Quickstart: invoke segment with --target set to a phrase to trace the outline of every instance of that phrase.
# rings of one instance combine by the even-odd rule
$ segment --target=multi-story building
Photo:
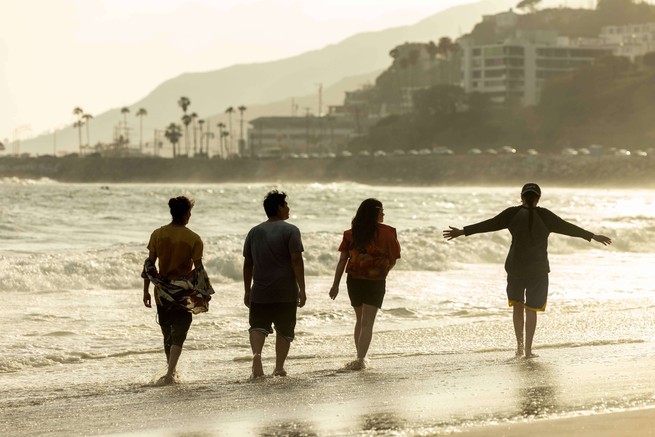
[[[627,57],[634,62],[636,58],[640,57],[649,52],[655,52],[655,23],[632,24],[619,26],[606,26],[602,28],[599,36],[600,44],[611,49],[615,55]]]
[[[250,156],[259,157],[285,156],[293,154],[305,154],[309,155],[316,154],[335,153],[344,150],[349,141],[357,135],[357,129],[352,121],[343,117],[331,116],[316,117],[311,115],[305,116],[278,116],[260,117],[250,121],[251,127],[248,132],[248,140]]]
[[[458,42],[462,50],[462,85],[467,93],[478,92],[490,95],[492,101],[500,103],[515,100],[523,105],[534,105],[538,102],[541,91],[546,80],[589,64],[598,58],[613,54],[610,49],[591,44],[587,41],[559,37],[556,31],[517,31],[513,36],[496,43],[476,44],[471,37],[460,38]]]

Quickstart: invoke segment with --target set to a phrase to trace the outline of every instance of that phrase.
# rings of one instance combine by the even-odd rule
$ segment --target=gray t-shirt
[[[291,253],[304,251],[300,232],[297,227],[282,220],[264,222],[252,228],[249,232],[244,243],[243,256],[252,258],[254,266],[253,273],[253,283],[250,295],[250,302],[261,303],[296,302],[298,294],[298,286],[291,263]]]

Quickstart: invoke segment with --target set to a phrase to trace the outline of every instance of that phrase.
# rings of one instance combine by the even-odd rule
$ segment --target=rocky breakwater
[[[76,157],[0,158],[0,178],[49,179],[65,182],[90,182],[109,183],[132,182],[146,183],[179,182],[320,182],[346,181],[382,185],[497,185],[520,184],[531,181],[560,186],[593,186],[616,187],[635,186],[655,189],[655,157],[625,156],[500,155],[425,155],[421,156],[345,157],[322,159],[192,159]]]

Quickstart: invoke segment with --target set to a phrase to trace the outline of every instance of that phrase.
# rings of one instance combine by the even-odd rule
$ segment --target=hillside
[[[368,77],[390,65],[389,50],[399,44],[409,41],[424,41],[435,40],[442,36],[455,37],[473,27],[484,14],[490,14],[505,10],[515,5],[515,0],[484,0],[479,2],[456,7],[443,11],[413,25],[354,35],[336,44],[285,59],[263,63],[233,66],[215,71],[188,73],[162,83],[143,98],[129,106],[128,124],[132,130],[133,144],[138,136],[138,120],[134,115],[140,107],[146,109],[149,115],[143,119],[145,136],[151,138],[154,129],[162,129],[171,122],[179,122],[181,111],[177,104],[179,98],[186,95],[191,101],[190,112],[196,112],[202,119],[210,118],[210,126],[220,122],[227,123],[227,117],[223,112],[229,106],[243,105],[253,107],[304,96],[317,95],[317,84],[322,83],[326,91],[347,77],[362,76]],[[59,150],[77,151],[77,133],[70,127],[57,132],[56,141],[50,133],[21,143],[21,152],[43,154],[52,152],[55,141]],[[90,126],[91,143],[111,141],[114,128],[122,118],[119,107],[100,114],[95,114]],[[341,104],[343,96],[342,90],[332,96],[324,95],[324,105]],[[245,114],[247,119],[255,116],[254,112]],[[263,110],[257,115],[273,115]],[[98,84],[98,86],[115,86],[115,84]]]

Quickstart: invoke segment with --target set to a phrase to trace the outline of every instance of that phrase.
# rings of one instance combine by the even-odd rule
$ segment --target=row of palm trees
[[[93,115],[87,113],[80,107],[74,107],[73,114],[78,118],[73,124],[74,128],[78,129],[78,141],[80,154],[83,154],[83,150],[89,149],[91,144],[90,137],[90,120],[93,119]],[[130,112],[129,108],[123,107],[120,111],[123,116],[122,128],[123,132],[120,136],[121,140],[118,142],[122,143],[129,144],[129,131],[127,127],[127,116]],[[140,139],[139,146],[141,153],[143,150],[143,117],[147,115],[147,111],[143,108],[141,108],[136,112],[136,116],[140,118]],[[82,127],[86,125],[86,144],[82,145]]]
[[[188,109],[191,104],[189,97],[181,96],[177,103],[184,113],[181,118],[182,124],[171,123],[167,126],[164,135],[172,145],[174,157],[180,156],[177,146],[181,137],[185,138],[185,152],[183,156],[190,156],[190,146],[189,125],[193,124],[193,156],[202,157],[209,157],[209,150],[210,140],[216,137],[207,123],[207,131],[204,126],[207,121],[199,118],[197,113],[193,112],[189,114]],[[218,123],[220,156],[228,156],[243,152],[245,142],[243,135],[243,114],[247,109],[244,105],[237,108],[240,114],[240,126],[239,149],[235,154],[232,131],[232,117],[236,110],[231,106],[224,111],[228,116],[228,127],[223,123]],[[200,139],[199,143],[195,132],[200,131]],[[184,126],[184,135],[182,132],[182,125]],[[203,150],[203,139],[205,144]]]
[[[190,98],[182,96],[177,102],[183,113],[181,119],[182,125],[174,123],[170,123],[165,129],[164,134],[173,147],[173,156],[190,156],[190,145],[189,126],[193,123],[193,156],[200,156],[209,157],[209,148],[211,139],[215,138],[215,134],[211,130],[208,124],[205,132],[206,120],[200,119],[196,112],[188,113],[188,109],[191,104]],[[243,116],[247,108],[242,105],[235,110],[232,106],[228,107],[225,112],[228,116],[228,126],[221,122],[216,125],[219,129],[219,144],[221,156],[228,156],[242,152],[245,144],[244,135],[244,121]],[[90,133],[90,120],[94,118],[91,114],[87,113],[80,107],[75,107],[72,113],[78,118],[73,124],[74,128],[78,130],[78,139],[80,154],[91,148]],[[129,107],[123,107],[120,111],[123,118],[119,125],[113,142],[122,147],[130,144],[127,116],[130,112]],[[240,125],[239,148],[238,152],[234,149],[232,130],[232,116],[238,110],[240,117]],[[139,119],[139,150],[142,155],[144,150],[143,133],[143,118],[149,114],[145,108],[139,108],[135,114]],[[177,145],[183,136],[185,143],[185,154],[179,153]],[[82,126],[86,126],[86,143],[83,145]],[[197,131],[200,133],[198,142]],[[184,125],[184,134],[181,130]]]

